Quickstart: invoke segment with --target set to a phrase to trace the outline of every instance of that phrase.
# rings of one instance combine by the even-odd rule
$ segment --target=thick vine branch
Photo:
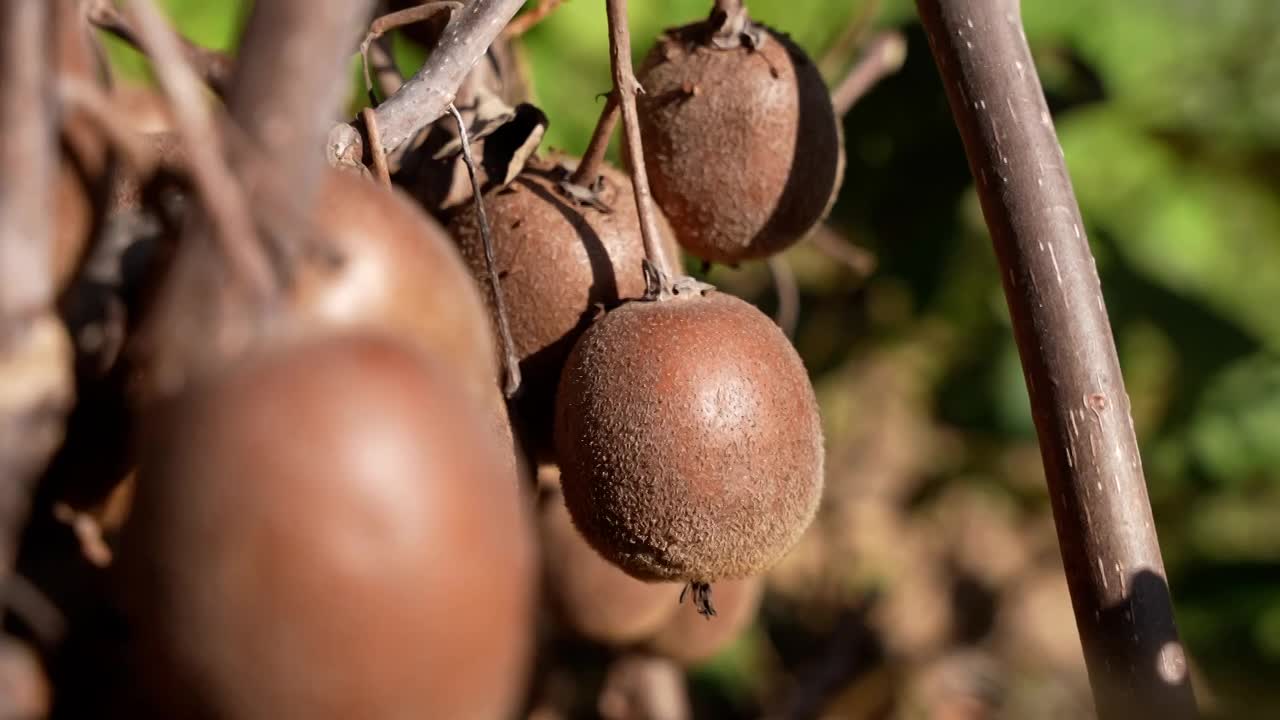
[[[48,46],[51,34],[48,0],[10,0],[0,7],[0,129],[0,169],[0,244],[0,346],[13,323],[45,309],[52,300],[53,288],[51,245],[53,200],[50,190],[53,184],[56,134],[53,113],[53,85],[48,74],[53,58]]]
[[[1100,718],[1191,718],[1197,715],[1183,650],[1178,638],[1126,394],[1097,273],[1059,143],[1022,28],[1017,0],[916,0],[962,138],[997,255],[1027,383],[1070,592]]]
[[[233,82],[228,91],[227,104],[233,118],[243,128],[272,167],[275,178],[294,194],[299,208],[307,211],[317,190],[325,158],[321,150],[347,90],[345,69],[373,5],[372,0],[276,0],[254,3],[243,37]]]
[[[381,132],[381,142],[386,153],[391,154],[420,130],[446,114],[465,78],[523,4],[525,0],[471,0],[467,7],[454,12],[438,43],[420,69],[376,109],[376,121]],[[342,153],[349,147],[349,139],[336,145],[330,140],[330,162],[340,162]],[[329,137],[351,135],[337,127],[337,134]]]

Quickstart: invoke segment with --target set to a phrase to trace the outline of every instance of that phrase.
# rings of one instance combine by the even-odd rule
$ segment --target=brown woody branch
[[[325,160],[321,150],[348,88],[345,69],[361,34],[360,29],[372,10],[372,0],[278,0],[254,3],[244,34],[233,81],[226,100],[233,119],[239,124],[273,170],[273,178],[284,187],[290,188],[299,209],[306,212],[311,206]]]
[[[648,182],[635,97],[641,90],[633,72],[630,36],[626,0],[605,0],[610,34],[610,56],[614,88],[621,110],[623,130],[623,146],[631,172],[633,188],[647,260],[658,272],[660,278],[675,279],[676,269],[666,255],[658,228],[655,205]]]
[[[222,52],[200,46],[180,36],[178,40],[183,58],[210,89],[220,96],[225,96],[234,68],[234,61],[230,56]],[[86,9],[87,18],[95,26],[107,32],[140,51],[145,52],[137,30],[127,18],[108,0],[91,0]]]
[[[849,71],[832,92],[832,103],[837,115],[843,116],[873,87],[882,79],[898,71],[902,66],[906,58],[907,46],[905,37],[897,31],[887,31],[872,38],[859,60]]]
[[[466,76],[523,4],[525,0],[471,0],[468,6],[454,12],[439,41],[421,68],[376,109],[376,120],[381,132],[381,142],[386,153],[391,154],[420,130],[446,114]],[[338,127],[330,135],[330,162],[340,163],[355,141],[354,129]]]
[[[20,323],[48,307],[54,293],[51,252],[54,165],[56,156],[53,84],[49,70],[52,66],[50,4],[47,0],[9,0],[0,7],[0,129],[0,240],[0,347],[15,321]]]
[[[1094,262],[1048,108],[1022,28],[1018,0],[916,0],[962,138],[997,255],[1028,388],[1074,610],[1100,718],[1192,718],[1197,716],[1184,651],[1179,641],[1122,376]]]

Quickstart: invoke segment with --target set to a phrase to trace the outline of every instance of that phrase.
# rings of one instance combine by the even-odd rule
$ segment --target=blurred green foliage
[[[1253,698],[1276,702],[1277,690],[1268,682],[1280,673],[1280,4],[1273,0],[1023,0],[1026,25],[1094,246],[1144,451],[1147,474],[1182,629],[1200,668],[1220,687],[1227,708]],[[879,256],[879,271],[861,288],[796,261],[805,301],[797,343],[818,379],[871,347],[890,344],[924,327],[943,327],[948,341],[933,380],[933,414],[977,447],[1026,444],[1035,438],[995,267],[958,138],[910,0],[886,0],[875,15],[874,25],[902,27],[910,40],[908,64],[864,99],[846,118],[848,170],[832,224]],[[581,152],[610,84],[603,2],[570,0],[525,38],[539,103],[552,119],[545,145]],[[750,0],[753,16],[788,32],[817,58],[864,8],[859,0]],[[244,2],[164,0],[182,31],[213,47],[232,47]],[[645,0],[630,3],[637,60],[660,29],[705,16],[708,0]],[[696,677],[734,689],[751,658],[722,661]],[[955,474],[1000,476],[989,453],[976,453]],[[124,71],[137,75],[143,66],[137,56],[116,45],[111,50]],[[422,55],[397,42],[405,64]],[[763,306],[773,302],[766,285],[758,295]]]

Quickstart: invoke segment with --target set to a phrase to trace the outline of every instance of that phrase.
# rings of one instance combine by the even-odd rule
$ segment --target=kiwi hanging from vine
[[[602,309],[612,307],[625,299],[641,297],[646,287],[641,265],[645,255],[631,183],[622,172],[601,163],[597,182],[585,191],[570,183],[566,158],[532,158],[514,181],[485,195],[496,263],[522,379],[517,407],[523,420],[530,449],[545,457],[550,446],[555,392],[563,365],[576,339]],[[487,288],[487,275],[483,245],[476,215],[468,210],[458,213],[448,227],[477,280]],[[669,228],[662,228],[673,258],[675,243]]]
[[[134,637],[135,678],[146,687],[147,717],[304,718],[507,717],[521,693],[531,645],[536,560],[527,508],[489,444],[482,420],[456,382],[456,372],[411,345],[382,334],[343,331],[273,344],[238,357],[213,374],[192,382],[168,402],[142,457],[133,512],[125,525],[119,557],[126,612]]]
[[[770,568],[798,539],[815,515],[823,485],[823,436],[814,392],[799,356],[772,320],[743,300],[712,290],[677,289],[670,298],[629,302],[606,314],[584,333],[566,362],[557,399],[555,436],[566,502],[575,524],[596,550],[633,576],[644,580],[690,582],[701,605],[708,582],[756,575]]]
[[[842,133],[825,83],[812,59],[783,33],[751,22],[743,8],[734,17],[717,10],[707,20],[666,31],[649,53],[637,75],[645,91],[637,100],[644,153],[654,198],[668,218],[683,248],[705,261],[732,264],[778,253],[801,239],[828,214],[841,183],[844,161]]]
[[[622,646],[651,636],[666,624],[676,610],[680,587],[671,583],[649,583],[634,578],[600,556],[587,542],[573,525],[559,488],[553,486],[543,490],[539,502],[539,530],[544,560],[545,589],[553,610],[561,623],[577,635],[609,646]]]

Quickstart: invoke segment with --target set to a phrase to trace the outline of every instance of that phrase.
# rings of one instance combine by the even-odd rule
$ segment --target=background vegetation
[[[839,717],[927,716],[959,699],[1008,717],[1077,717],[1088,708],[1079,651],[1060,573],[1029,410],[995,265],[957,136],[910,0],[887,0],[876,8],[828,0],[750,0],[753,15],[788,32],[819,59],[859,13],[871,12],[875,28],[900,27],[909,39],[908,62],[847,115],[848,172],[830,227],[879,259],[876,272],[864,280],[807,245],[786,255],[802,285],[803,307],[796,341],[818,386],[829,428],[829,497],[818,526],[773,578],[762,620],[734,649],[692,675],[697,707],[709,716],[755,716],[779,702],[820,707]],[[1222,717],[1274,717],[1280,706],[1280,445],[1280,4],[1272,0],[1023,0],[1026,26],[1089,229],[1124,367],[1180,625],[1194,662],[1201,699]],[[539,104],[552,118],[546,146],[582,150],[609,82],[603,2],[571,0],[525,39]],[[236,35],[245,2],[166,0],[181,29],[198,42],[226,48]],[[704,16],[707,0],[644,0],[631,3],[636,52],[641,55],[661,28]],[[711,280],[772,310],[773,290],[764,267],[711,270]],[[139,57],[113,45],[116,63],[134,79],[146,76]],[[852,58],[836,53],[824,64],[835,81]],[[400,42],[398,51],[408,65],[422,53]]]

